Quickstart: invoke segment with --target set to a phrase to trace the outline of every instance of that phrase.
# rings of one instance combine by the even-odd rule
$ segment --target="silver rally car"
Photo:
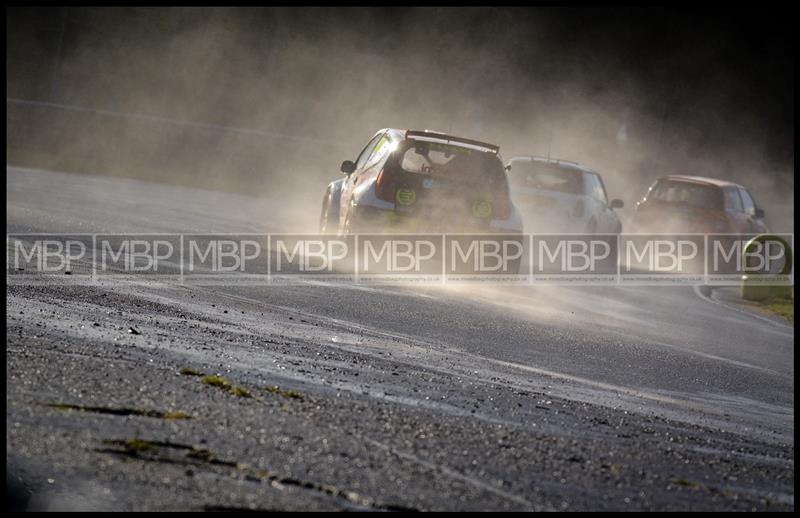
[[[450,232],[475,233],[522,233],[522,221],[511,201],[508,182],[498,146],[460,137],[429,131],[382,129],[373,136],[354,161],[342,162],[341,170],[345,177],[329,183],[323,198],[319,232],[341,234],[373,232],[441,233]]]
[[[573,162],[534,156],[514,156],[507,166],[512,202],[519,208],[527,232],[560,233],[620,233],[623,227],[614,209],[623,207],[623,201],[616,199],[609,201],[603,181],[599,173]]]

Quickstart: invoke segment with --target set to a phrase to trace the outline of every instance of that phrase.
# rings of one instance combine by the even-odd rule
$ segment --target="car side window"
[[[725,204],[725,208],[737,212],[743,212],[743,207],[742,200],[740,196],[738,188],[724,188]]]
[[[366,167],[371,167],[382,162],[389,154],[392,148],[391,141],[385,133],[375,145],[369,157],[366,161]]]
[[[755,215],[755,204],[753,200],[748,191],[742,188],[738,188],[740,193],[743,205],[744,211],[745,212],[750,215]]]
[[[365,147],[362,151],[356,163],[356,173],[360,172],[360,171],[364,166],[371,155],[376,146],[379,141],[383,138],[384,134],[380,134],[375,136]]]
[[[585,173],[585,177],[587,192],[588,195],[598,200],[604,204],[608,203],[607,197],[603,183],[599,176],[593,173]]]

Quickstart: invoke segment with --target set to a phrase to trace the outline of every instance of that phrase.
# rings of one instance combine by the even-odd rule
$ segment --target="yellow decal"
[[[398,204],[403,205],[410,205],[416,202],[416,194],[414,190],[403,188],[397,190],[396,195],[396,200]]]
[[[478,199],[474,201],[472,205],[472,212],[475,217],[482,219],[488,219],[491,215],[492,207],[490,202],[483,200]]]

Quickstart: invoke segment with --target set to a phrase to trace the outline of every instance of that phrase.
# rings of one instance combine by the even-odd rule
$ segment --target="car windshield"
[[[583,184],[583,172],[575,168],[562,166],[558,164],[524,160],[515,160],[511,162],[510,181],[511,185],[553,191],[576,194],[584,193]]]
[[[722,207],[722,197],[719,189],[713,186],[691,182],[669,181],[661,181],[653,188],[651,193],[647,198],[657,201],[670,203],[683,204],[695,207],[711,208],[717,209]]]
[[[504,176],[502,163],[496,154],[455,145],[421,141],[408,141],[407,148],[402,153],[400,159],[401,168],[407,172],[454,179],[474,180],[487,179],[493,182],[502,180]]]

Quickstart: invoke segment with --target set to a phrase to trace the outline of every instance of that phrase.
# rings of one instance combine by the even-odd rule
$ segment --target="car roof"
[[[728,181],[707,177],[687,175],[667,175],[659,178],[659,181],[664,180],[697,183],[716,186],[717,187],[725,187],[727,186],[740,187],[744,189],[744,187],[738,184]]]
[[[562,168],[578,170],[586,173],[599,174],[598,172],[576,162],[561,159],[544,157],[533,155],[519,155],[511,157],[510,161],[519,160],[527,160],[544,163],[556,165]]]

